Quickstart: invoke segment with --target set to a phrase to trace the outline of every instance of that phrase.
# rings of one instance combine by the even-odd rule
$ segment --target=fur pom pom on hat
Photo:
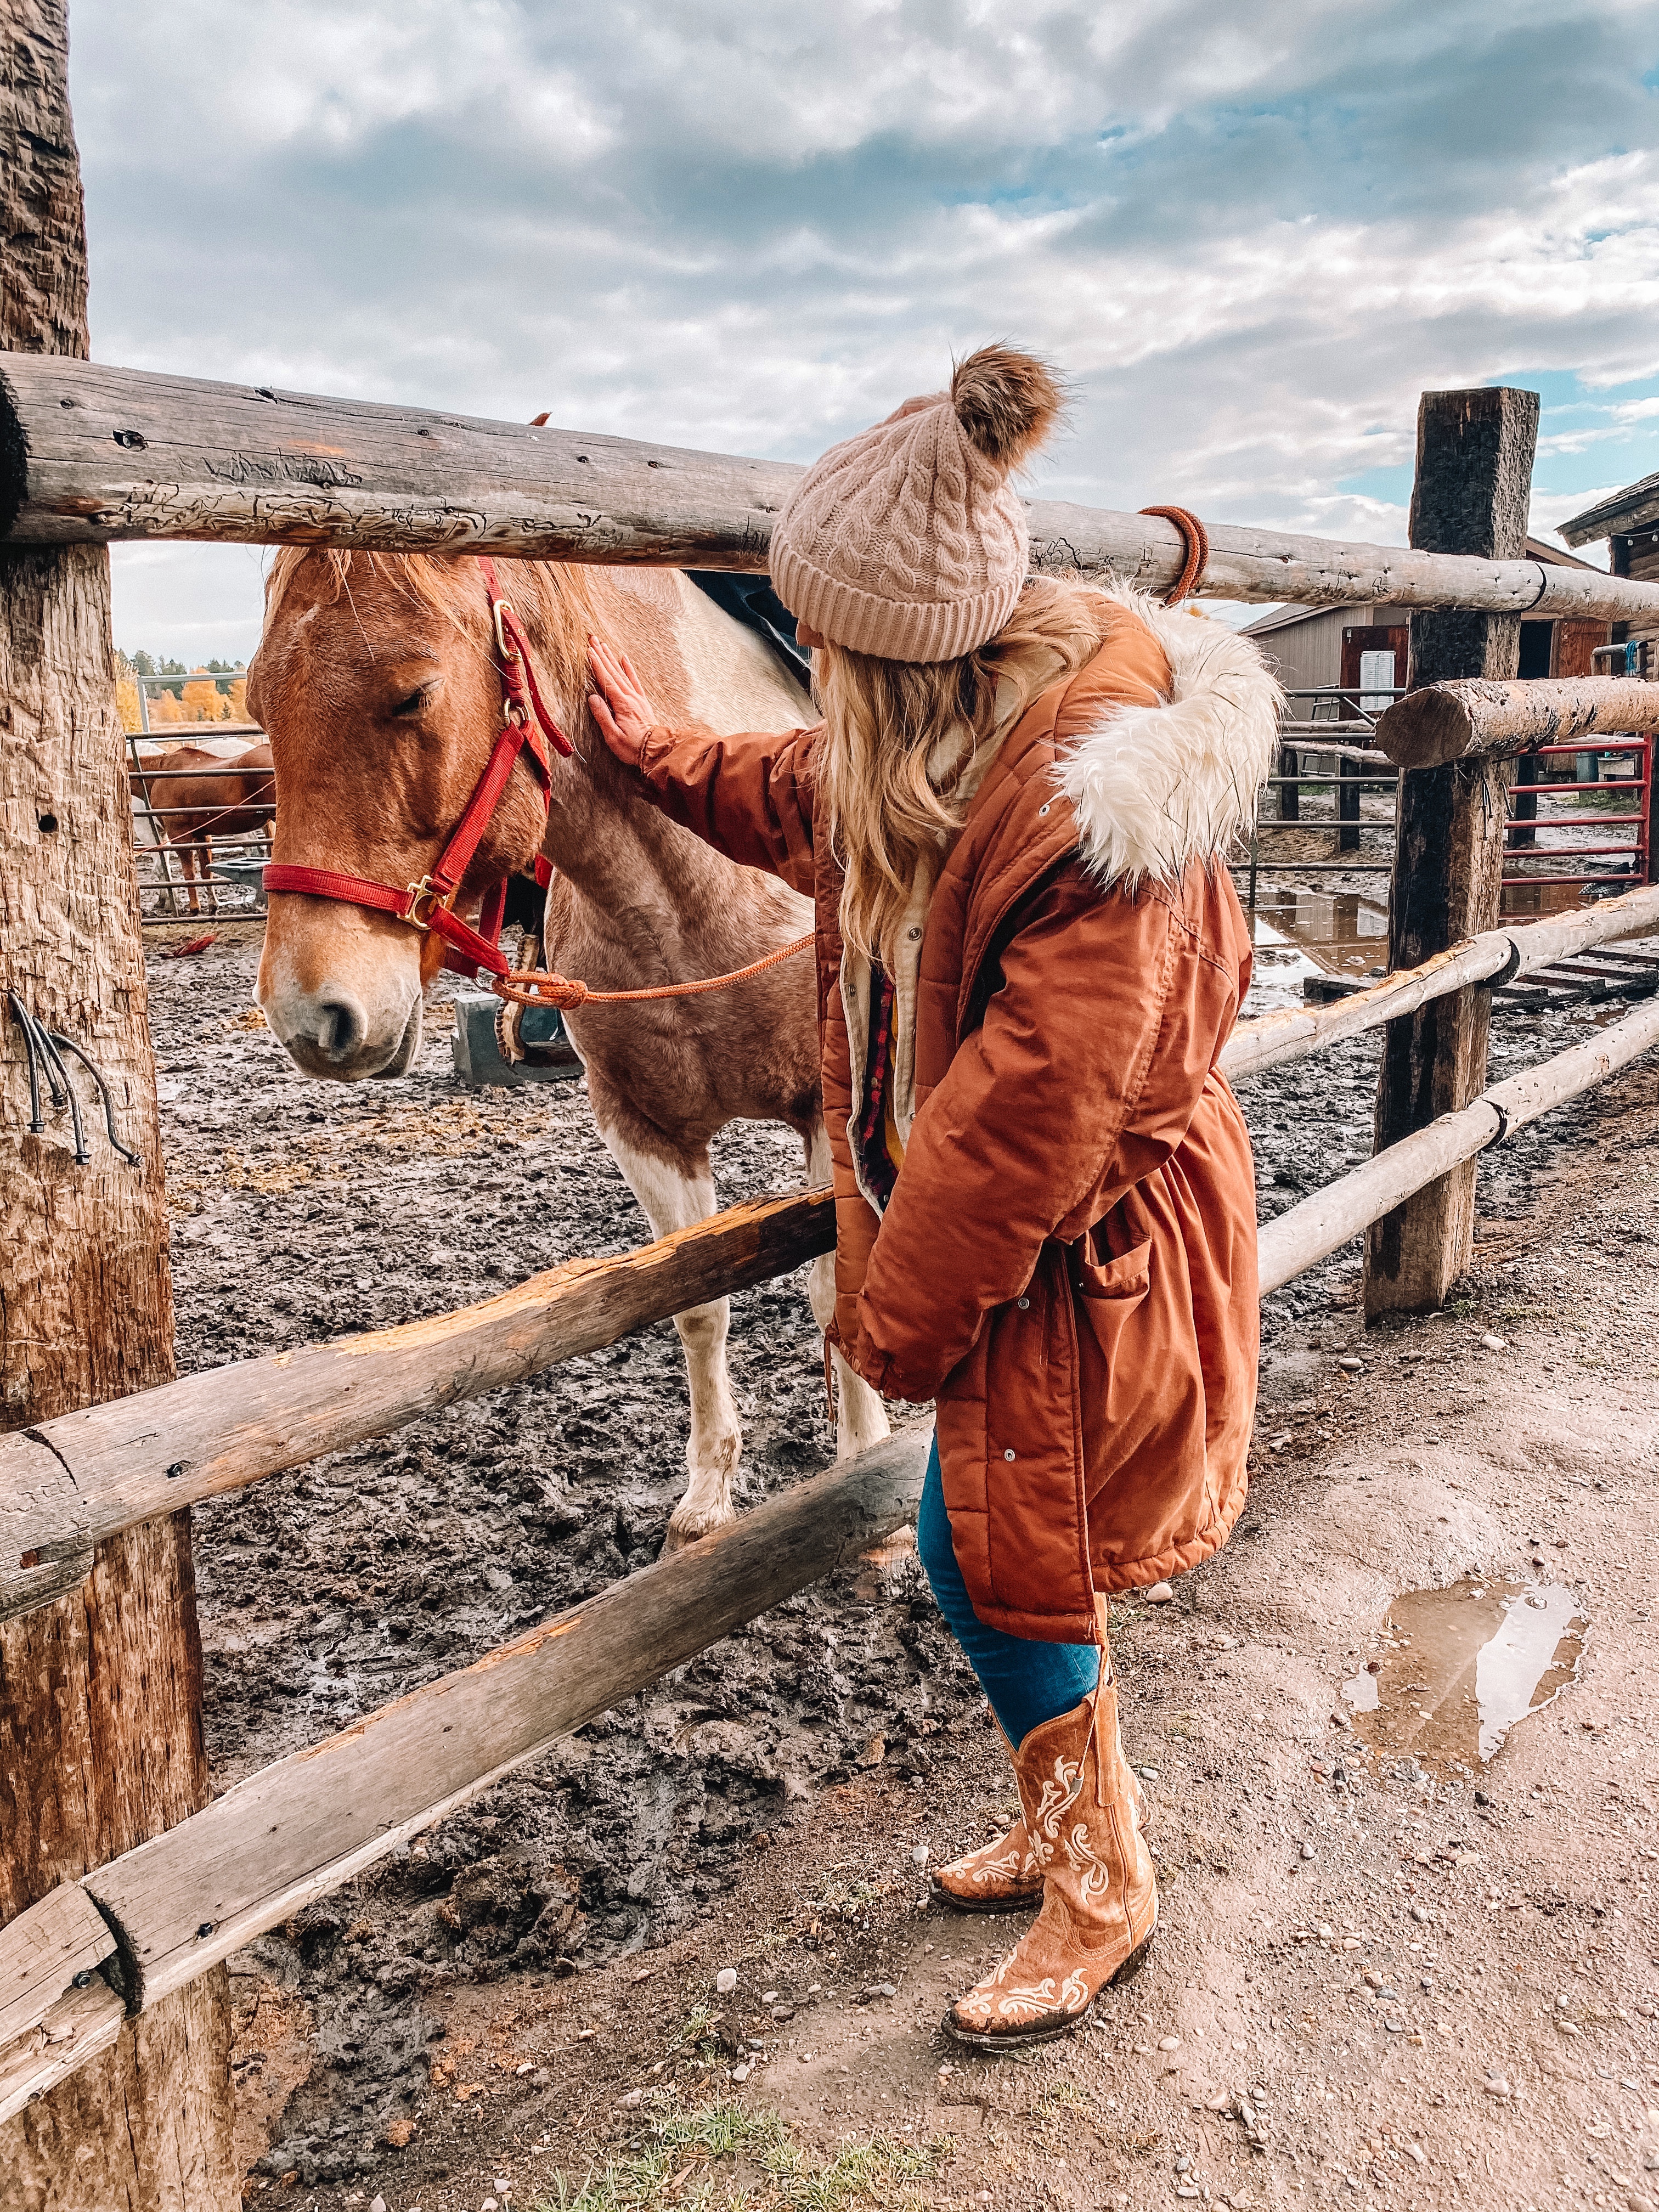
[[[948,392],[908,400],[884,422],[831,448],[808,470],[785,507],[772,535],[770,558],[773,588],[799,620],[848,650],[895,660],[927,663],[957,658],[992,639],[1009,620],[1027,574],[1030,540],[1023,507],[1008,480],[1039,448],[1060,414],[1064,395],[1054,374],[1042,361],[1000,345],[990,345],[958,364]]]

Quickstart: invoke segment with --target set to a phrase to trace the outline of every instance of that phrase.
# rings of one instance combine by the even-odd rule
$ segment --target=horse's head
[[[427,875],[462,816],[501,726],[501,691],[491,654],[488,596],[479,565],[472,559],[283,551],[271,566],[263,639],[249,671],[248,703],[270,738],[280,799],[272,845],[275,861],[348,873],[402,890]],[[343,1080],[404,1073],[420,1045],[423,988],[443,964],[443,940],[390,915],[303,893],[272,892],[256,996],[272,1030],[307,1074]],[[488,883],[531,863],[541,846],[546,816],[536,775],[518,763],[462,883],[456,908],[468,910]],[[533,635],[569,628],[577,655],[586,635],[579,609],[559,606],[543,574],[514,563],[504,581]]]

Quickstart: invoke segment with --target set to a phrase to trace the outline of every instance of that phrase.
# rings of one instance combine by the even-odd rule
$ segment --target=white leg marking
[[[891,1432],[879,1395],[847,1365],[838,1352],[831,1353],[836,1384],[838,1460],[844,1460],[875,1445]],[[835,1312],[834,1255],[825,1254],[815,1261],[809,1273],[808,1295],[813,1315],[821,1330],[826,1328]],[[828,1187],[831,1180],[831,1164],[827,1133],[821,1120],[813,1128],[808,1155],[808,1186],[814,1188]]]
[[[665,1548],[679,1548],[735,1518],[730,1489],[742,1449],[742,1431],[730,1383],[726,1357],[730,1301],[722,1299],[687,1310],[675,1317],[688,1370],[691,1415],[687,1458],[690,1482],[670,1522]],[[712,1174],[689,1172],[659,1157],[634,1152],[611,1130],[599,1132],[659,1237],[706,1218],[716,1210]]]

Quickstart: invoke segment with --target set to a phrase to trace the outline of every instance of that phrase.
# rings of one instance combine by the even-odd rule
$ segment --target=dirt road
[[[949,1918],[924,1905],[925,1863],[988,1834],[1012,1798],[994,1731],[912,1566],[823,1586],[755,1624],[234,1961],[249,2202],[370,2208],[663,2204],[1042,2204],[1659,2203],[1659,1983],[1649,1891],[1659,1854],[1653,1747],[1659,1073],[1641,1065],[1610,1089],[1526,1132],[1486,1164],[1478,1270],[1445,1314],[1365,1334],[1351,1251],[1269,1302],[1254,1496],[1234,1542],[1164,1603],[1114,1608],[1127,1743],[1155,1809],[1164,1917],[1151,1967],[1072,2044],[995,2067],[962,2057],[937,2033],[946,1999],[1007,1938],[1009,1923]],[[653,1557],[680,1483],[685,1385],[667,1328],[203,1510],[198,1520],[211,1752],[219,1784],[335,1728]],[[228,930],[204,957],[151,963],[177,1231],[181,1364],[195,1365],[456,1304],[536,1266],[642,1242],[645,1226],[592,1132],[579,1089],[469,1096],[452,1085],[443,1032],[406,1083],[344,1091],[304,1084],[247,1012],[254,950]],[[1496,1622],[1498,1581],[1562,1589],[1588,1619],[1579,1675],[1482,1764],[1462,1699],[1482,1692],[1401,1596],[1433,1589]],[[815,1333],[797,1283],[737,1301],[734,1358],[750,1502],[828,1458]],[[1266,1214],[1365,1154],[1375,1048],[1363,1042],[1247,1087]],[[796,1179],[779,1136],[736,1133],[718,1160],[723,1200]],[[1594,1016],[1580,1012],[1499,1024],[1499,1072],[1560,1048]],[[1374,1660],[1383,1698],[1375,1717],[1343,1695]]]

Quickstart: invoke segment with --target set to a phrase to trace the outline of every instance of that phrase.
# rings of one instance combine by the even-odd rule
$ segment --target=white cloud
[[[1404,536],[1401,484],[1370,480],[1409,465],[1418,392],[1512,374],[1574,376],[1595,402],[1546,422],[1552,498],[1583,454],[1659,467],[1658,400],[1618,388],[1659,375],[1659,167],[1643,72],[1659,49],[1656,0],[1454,0],[1431,12],[1401,1],[1279,0],[1223,16],[1206,0],[1144,0],[1135,10],[1035,0],[1013,11],[995,0],[632,0],[588,10],[492,0],[276,0],[229,11],[207,0],[76,0],[72,80],[89,197],[94,349],[105,359],[520,417],[549,407],[561,422],[683,443],[802,457],[945,376],[951,352],[1006,334],[1048,350],[1079,385],[1073,428],[1043,467],[1043,488],[1112,506],[1179,496],[1215,517],[1363,537]],[[199,578],[201,555],[153,559],[142,619],[161,622],[165,572]]]

